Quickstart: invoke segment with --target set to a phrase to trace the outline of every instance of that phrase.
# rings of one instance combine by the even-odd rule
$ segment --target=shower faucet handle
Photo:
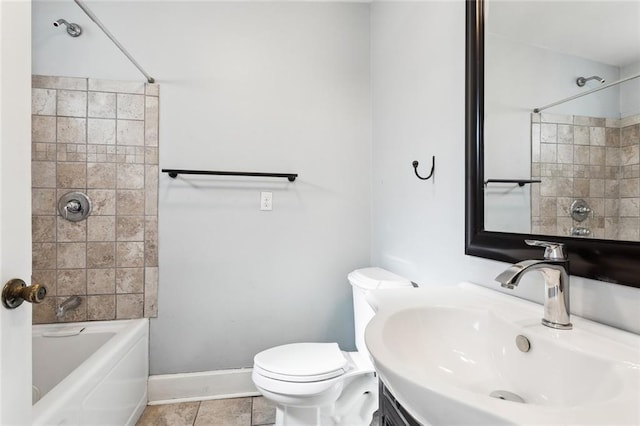
[[[564,243],[544,241],[538,240],[525,240],[525,243],[530,246],[543,247],[545,248],[544,258],[545,260],[564,261],[568,260],[566,252]]]

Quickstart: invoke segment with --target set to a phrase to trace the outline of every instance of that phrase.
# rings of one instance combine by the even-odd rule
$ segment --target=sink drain
[[[514,393],[508,391],[502,390],[497,390],[490,393],[490,397],[491,397],[499,399],[504,400],[521,403],[525,403],[524,399],[522,398],[518,395]]]

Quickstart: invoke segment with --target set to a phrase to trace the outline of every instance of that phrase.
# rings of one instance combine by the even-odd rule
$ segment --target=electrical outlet
[[[272,192],[261,192],[260,203],[260,210],[265,211],[271,211],[273,208],[273,199]]]

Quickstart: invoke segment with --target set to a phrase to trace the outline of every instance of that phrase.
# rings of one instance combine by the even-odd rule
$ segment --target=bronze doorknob
[[[47,292],[44,286],[37,284],[27,286],[23,280],[15,278],[8,281],[5,285],[2,291],[2,304],[8,309],[14,309],[21,305],[25,301],[32,303],[41,303],[44,299]]]

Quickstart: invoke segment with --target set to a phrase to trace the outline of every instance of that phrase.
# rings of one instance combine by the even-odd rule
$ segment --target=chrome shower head
[[[73,37],[77,37],[81,35],[82,31],[81,27],[78,25],[74,23],[70,23],[63,19],[59,19],[53,22],[54,27],[59,27],[60,25],[64,25],[66,26],[66,30],[69,35]]]
[[[576,83],[579,87],[581,87],[585,86],[586,82],[592,80],[596,80],[602,84],[605,83],[605,79],[602,78],[598,76],[591,76],[591,77],[584,78],[586,77],[581,77],[577,78]]]

